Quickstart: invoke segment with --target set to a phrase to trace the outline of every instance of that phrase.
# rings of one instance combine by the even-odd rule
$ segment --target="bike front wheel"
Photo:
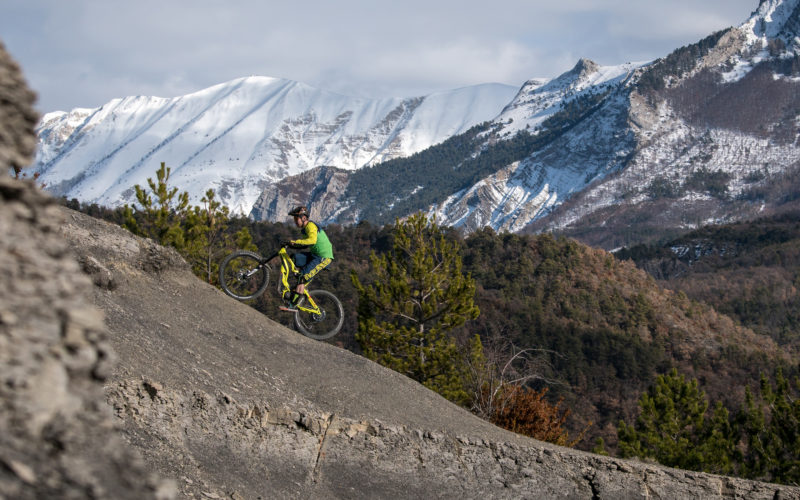
[[[268,285],[270,271],[267,265],[257,253],[246,251],[236,251],[225,258],[220,265],[219,276],[220,285],[226,294],[238,300],[247,300],[255,298],[262,294]]]
[[[322,290],[312,290],[308,292],[321,311],[317,314],[298,310],[295,314],[295,324],[297,329],[304,335],[313,339],[322,340],[330,338],[337,334],[343,326],[344,320],[344,312],[343,305],[337,297],[328,291]],[[308,307],[307,302],[304,306]]]

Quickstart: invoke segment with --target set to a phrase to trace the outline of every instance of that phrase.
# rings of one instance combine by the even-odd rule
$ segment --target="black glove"
[[[281,247],[292,247],[292,242],[287,240],[280,243]]]

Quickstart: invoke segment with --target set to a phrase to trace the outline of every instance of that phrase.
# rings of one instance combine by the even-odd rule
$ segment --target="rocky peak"
[[[600,67],[597,63],[589,59],[581,58],[572,69],[562,74],[548,83],[547,87],[558,88],[567,88],[580,87],[582,83],[588,81],[589,77],[598,71]]]
[[[598,71],[600,66],[595,62],[589,59],[581,58],[572,69],[568,73],[576,76],[577,78],[582,79]]]
[[[800,35],[800,0],[761,0],[757,9],[743,26],[758,38],[765,37],[771,39],[779,38],[790,43],[797,43],[795,39]]]

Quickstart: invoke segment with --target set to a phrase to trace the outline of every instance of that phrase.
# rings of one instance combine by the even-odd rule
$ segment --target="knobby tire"
[[[299,332],[308,337],[317,340],[324,340],[332,337],[338,333],[342,327],[344,322],[344,311],[343,306],[338,298],[330,292],[323,290],[309,290],[309,294],[322,311],[322,315],[315,315],[299,310],[295,314],[295,325]]]
[[[269,283],[269,269],[259,254],[248,251],[236,251],[225,258],[220,265],[219,278],[220,285],[226,294],[238,300],[244,301],[256,298],[265,291]]]

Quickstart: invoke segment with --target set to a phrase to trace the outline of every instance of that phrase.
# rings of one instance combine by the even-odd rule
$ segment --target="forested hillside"
[[[694,300],[705,302],[759,334],[773,338],[779,344],[794,352],[800,344],[800,247],[800,211],[728,225],[705,227],[660,245],[641,245],[619,251],[615,255],[620,259],[630,259],[658,280],[659,284],[670,289],[683,292]]]
[[[708,306],[662,288],[651,278],[630,263],[617,261],[608,252],[590,248],[569,239],[557,239],[547,235],[533,236],[499,235],[484,229],[465,240],[465,265],[480,285],[478,296],[482,315],[471,328],[484,335],[499,334],[522,346],[548,349],[552,371],[547,375],[553,394],[563,396],[582,423],[594,422],[589,437],[600,436],[613,444],[617,435],[609,427],[620,419],[630,419],[636,406],[635,400],[659,373],[664,373],[673,367],[700,380],[708,392],[718,399],[738,400],[743,394],[729,389],[754,383],[761,371],[770,371],[782,356],[771,341],[737,325]]]

